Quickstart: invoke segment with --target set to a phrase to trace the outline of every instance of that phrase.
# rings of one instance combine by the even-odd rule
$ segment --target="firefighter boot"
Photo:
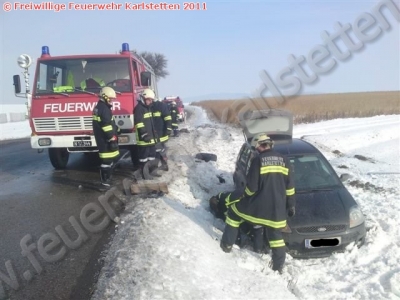
[[[229,245],[225,243],[222,241],[221,240],[220,245],[221,249],[226,253],[230,253],[232,249],[232,245]]]
[[[167,171],[169,170],[167,159],[167,157],[162,155],[161,156],[161,165],[160,170]]]
[[[277,271],[281,274],[282,274],[285,261],[286,254],[286,250],[285,247],[273,247],[272,250],[272,259],[270,265],[273,271]]]
[[[144,167],[146,163],[147,162],[139,162],[138,164],[138,168],[135,172],[134,170],[134,176],[137,180],[141,179],[145,179],[144,172]]]
[[[110,187],[111,185],[111,166],[107,165],[102,165],[100,168],[100,173],[101,183],[103,186]]]

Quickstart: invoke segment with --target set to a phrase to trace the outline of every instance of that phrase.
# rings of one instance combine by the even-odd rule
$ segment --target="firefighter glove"
[[[161,143],[156,143],[155,146],[157,152],[161,152],[163,149],[163,147]]]
[[[291,217],[293,217],[295,214],[295,207],[290,207],[292,208],[289,208],[288,212],[288,216]]]
[[[142,140],[147,143],[149,143],[151,140],[150,136],[148,134],[144,134],[146,135],[142,136]]]
[[[109,144],[109,150],[111,151],[115,151],[119,150],[118,142],[116,141],[110,141]]]
[[[115,134],[114,137],[113,135],[111,139],[109,139],[109,142],[117,142],[118,140],[117,136]]]

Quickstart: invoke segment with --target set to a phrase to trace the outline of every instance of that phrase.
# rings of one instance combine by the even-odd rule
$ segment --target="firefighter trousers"
[[[272,252],[272,270],[281,270],[284,264],[286,256],[286,247],[282,236],[281,229],[278,229],[267,226],[263,226]],[[228,211],[228,214],[226,218],[226,226],[222,238],[221,242],[228,246],[232,246],[235,242],[237,238],[240,224],[245,221],[240,217],[230,208]],[[259,225],[258,223],[254,225]]]

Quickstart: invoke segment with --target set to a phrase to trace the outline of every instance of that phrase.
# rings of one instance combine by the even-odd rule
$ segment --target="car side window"
[[[250,168],[251,162],[254,157],[254,152],[252,151],[250,151],[250,153],[247,164],[246,169],[246,173],[245,171],[246,177],[248,173]]]
[[[251,151],[245,144],[242,149],[239,161],[242,168],[242,169],[246,170],[247,164]]]
[[[238,159],[236,160],[238,164],[240,161],[241,156],[245,148],[245,145],[243,145],[240,150],[238,154],[237,158]]]

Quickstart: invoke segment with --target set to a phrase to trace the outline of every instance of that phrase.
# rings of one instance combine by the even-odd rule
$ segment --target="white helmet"
[[[175,103],[177,102],[173,101],[172,100],[171,105],[175,106],[177,104]]]
[[[99,96],[107,102],[109,103],[111,100],[116,99],[116,93],[114,89],[110,87],[103,87],[100,92],[99,95]]]
[[[153,90],[149,89],[144,89],[146,90],[143,90],[141,95],[143,98],[144,99],[149,99],[149,98],[154,100],[155,98],[155,94]]]
[[[253,139],[251,143],[251,147],[252,146],[255,148],[263,144],[267,144],[272,148],[274,144],[273,140],[266,134],[265,133],[261,133],[261,134],[256,135]]]

